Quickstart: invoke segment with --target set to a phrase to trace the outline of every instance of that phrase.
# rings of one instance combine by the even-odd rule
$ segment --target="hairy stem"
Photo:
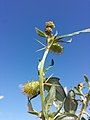
[[[44,71],[43,70],[46,58],[48,54],[49,50],[47,47],[46,49],[43,56],[41,61],[40,62],[38,66],[39,77],[40,81],[40,93],[42,106],[42,115],[44,111],[44,85],[43,87],[44,74],[43,75]],[[44,120],[44,116],[42,119]]]

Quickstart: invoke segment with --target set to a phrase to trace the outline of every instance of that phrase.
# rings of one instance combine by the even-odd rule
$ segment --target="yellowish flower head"
[[[54,43],[50,48],[51,51],[57,54],[58,54],[62,53],[64,48],[63,47],[63,46],[57,43]]]
[[[23,93],[26,94],[30,95],[31,96],[36,94],[38,89],[39,89],[39,82],[37,81],[30,82],[28,81],[27,83],[23,85]]]
[[[47,22],[46,23],[46,27],[55,28],[55,26],[53,22],[51,21]]]

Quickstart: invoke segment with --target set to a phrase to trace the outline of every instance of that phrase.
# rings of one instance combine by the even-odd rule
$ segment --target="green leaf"
[[[67,43],[71,43],[72,41],[72,39],[66,41]]]
[[[54,84],[59,85],[59,78],[54,77],[50,77],[48,81],[46,83]],[[45,83],[44,87],[47,92],[49,92],[49,91],[51,87],[52,86],[50,86],[46,84]],[[46,80],[48,79],[47,77]]]
[[[86,120],[83,116],[81,119],[82,120]]]
[[[84,87],[84,83],[81,83],[82,87],[81,85],[81,88],[79,83],[75,88],[74,86],[75,90],[75,93],[78,95],[83,96],[83,94],[82,90]]]
[[[88,84],[89,81],[87,75],[84,75],[84,79]]]
[[[65,100],[66,95],[64,89],[60,83],[59,80],[59,78],[53,77],[52,77],[46,82],[48,83],[57,85],[55,86],[56,88],[56,99],[57,99],[62,102],[63,102],[64,98]],[[46,91],[48,92],[50,90],[51,86],[45,84],[45,86],[44,86]]]
[[[42,31],[37,28],[34,29],[36,29],[36,33],[41,37],[43,37],[47,38],[47,35]]]
[[[88,82],[88,87],[90,90],[90,82]]]
[[[65,91],[64,90],[62,86],[61,85],[60,83],[59,86],[56,86],[56,97],[59,101],[63,102],[63,101],[66,97]]]
[[[88,87],[90,90],[90,82],[87,76],[88,75],[84,75],[84,80],[88,83]]]
[[[83,96],[83,94],[76,92],[75,93],[76,95]]]
[[[54,60],[52,58],[51,63],[48,68],[47,67],[44,71],[44,73],[45,75],[47,71],[52,67],[53,67],[54,63]]]
[[[54,64],[54,60],[52,58],[51,65],[49,66],[53,66]]]
[[[81,33],[86,33],[90,32],[90,28],[83,30],[75,32],[74,32],[70,34],[63,35],[58,37],[58,40],[63,39],[61,38],[71,37],[75,35],[77,35]]]
[[[73,42],[72,41],[72,39],[66,40],[68,41],[60,40],[60,38],[58,37],[53,41],[58,42],[69,43]]]
[[[75,99],[75,94],[74,90],[71,89],[68,93],[68,97],[72,98],[70,99]]]
[[[57,30],[54,36],[55,37],[57,37],[58,33],[58,32]]]
[[[80,93],[80,89],[79,91],[78,85],[75,87],[74,87],[77,93]]]
[[[48,115],[50,110],[50,108],[53,104],[53,102],[55,98],[56,92],[55,85],[54,83],[51,87],[49,92],[45,99],[44,107],[45,109],[44,110],[44,114],[47,119],[48,119]]]
[[[65,112],[69,113],[73,113],[74,114],[77,109],[77,105],[78,105],[77,101],[75,99],[75,92],[72,90],[70,90],[67,97],[66,97],[64,105]]]

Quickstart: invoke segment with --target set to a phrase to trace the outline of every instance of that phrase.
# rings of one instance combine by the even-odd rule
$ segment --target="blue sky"
[[[38,78],[37,73],[38,58],[42,57],[43,52],[40,52],[36,53],[35,51],[40,48],[43,47],[35,41],[34,38],[36,38],[40,40],[45,43],[45,40],[38,37],[35,31],[35,27],[37,27],[43,30],[45,26],[45,22],[49,21],[53,21],[54,22],[59,33],[59,35],[69,33],[80,30],[85,29],[89,27],[90,29],[90,0],[74,0],[52,0],[21,0],[0,0],[0,95],[4,95],[6,97],[2,100],[0,100],[0,119],[3,120],[35,120],[38,118],[35,116],[29,115],[27,112],[27,101],[26,96],[23,95],[19,85],[29,80],[36,79]],[[84,33],[86,34],[81,34],[73,37],[73,42],[69,44],[64,44],[64,53],[60,55],[55,55],[50,53],[47,59],[46,65],[49,65],[51,59],[54,58],[55,64],[54,68],[51,69],[47,76],[53,73],[54,73],[54,76],[59,77],[63,86],[73,87],[75,85],[83,81],[83,74],[87,74],[90,79],[90,33]],[[39,109],[40,102],[38,97],[38,101],[33,100],[34,107],[36,107],[38,111]]]

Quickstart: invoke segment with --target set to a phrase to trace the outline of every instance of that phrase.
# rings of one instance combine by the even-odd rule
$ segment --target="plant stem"
[[[85,105],[82,101],[82,107],[80,112],[78,116],[78,120],[80,120],[81,114],[82,116],[84,109],[85,111]]]
[[[40,62],[38,66],[39,77],[40,81],[40,94],[41,98],[42,110],[42,115],[44,112],[44,85],[43,87],[44,74],[43,75],[44,71],[43,70],[46,58],[48,54],[49,50],[47,47],[46,49],[43,56],[41,61]],[[42,119],[44,120],[44,116]]]
[[[85,112],[88,106],[88,101],[89,103],[88,97],[86,101],[85,104],[83,100],[82,105],[82,107],[80,113],[78,117],[78,120],[80,120],[81,115],[86,113],[88,112]]]

